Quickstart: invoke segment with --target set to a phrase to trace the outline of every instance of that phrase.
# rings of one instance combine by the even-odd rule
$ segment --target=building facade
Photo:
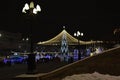
[[[13,50],[18,50],[19,48],[20,43],[22,36],[22,34],[20,33],[15,33],[4,31],[0,31],[0,54],[3,55],[1,54],[6,54]]]

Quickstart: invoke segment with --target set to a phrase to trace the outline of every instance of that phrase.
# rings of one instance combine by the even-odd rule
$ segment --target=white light
[[[41,9],[39,5],[36,6],[37,11],[41,11]]]
[[[83,36],[83,33],[81,33],[81,36]]]
[[[25,10],[29,10],[29,6],[26,2],[25,7],[24,5]]]
[[[34,15],[35,14],[37,14],[37,9],[35,7],[33,10]]]
[[[0,38],[2,35],[3,34],[0,34]]]
[[[22,10],[23,13],[26,13],[26,10],[29,10],[29,5],[26,3]]]
[[[79,30],[78,32],[77,30],[77,36],[81,35],[80,34]]]
[[[23,38],[22,40],[24,41],[26,39]]]
[[[65,29],[65,26],[63,26],[63,29]]]
[[[26,13],[25,8],[23,8],[22,11],[24,13]]]
[[[16,53],[15,51],[14,55],[18,55],[17,51]]]
[[[76,32],[75,34],[74,32],[74,36],[77,36]]]
[[[27,42],[29,39],[30,38],[26,38]]]

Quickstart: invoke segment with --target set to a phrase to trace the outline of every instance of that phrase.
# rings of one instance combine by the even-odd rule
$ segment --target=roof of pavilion
[[[78,39],[77,39],[69,34],[64,28],[63,31],[56,36],[51,39],[46,41],[36,43],[39,45],[61,45],[62,37],[65,33],[66,36],[66,39],[68,43],[68,45],[78,45]],[[79,40],[80,45],[83,45],[97,43],[102,43],[102,41],[95,41],[91,40],[89,41],[85,41]]]

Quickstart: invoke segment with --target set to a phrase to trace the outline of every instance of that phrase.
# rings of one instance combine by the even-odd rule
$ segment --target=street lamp
[[[31,74],[37,73],[36,72],[36,67],[35,58],[35,54],[33,54],[33,46],[32,33],[32,29],[33,21],[31,21],[32,20],[34,19],[32,18],[30,20],[30,26],[31,29],[30,34],[31,32],[30,37],[31,42],[30,47],[30,54],[28,54],[28,58],[27,62],[28,68],[28,72],[26,73]],[[26,2],[22,10],[22,13],[26,14],[30,17],[33,17],[35,15],[39,13],[37,12],[41,12],[41,9],[39,5],[37,4],[35,8],[34,6],[34,2],[32,2],[34,1],[30,2],[30,5],[27,3]],[[25,39],[28,40],[28,39],[29,38]]]
[[[37,4],[35,9],[34,5],[34,2],[30,2],[30,5],[28,5],[28,3],[25,4],[22,10],[23,13],[27,13],[29,11],[31,12],[29,13],[30,15],[33,14],[38,14],[36,13],[41,12],[41,9],[39,5]]]
[[[80,48],[80,44],[79,40],[80,36],[83,36],[83,33],[80,33],[78,30],[75,34],[74,32],[74,36],[76,36],[78,40],[78,60],[82,59],[81,58]]]
[[[37,4],[35,9],[34,4],[34,2],[30,2],[30,5],[27,4],[29,3],[25,3],[25,4],[22,10],[22,14],[23,13],[31,16],[28,17],[30,17],[34,15],[38,14],[38,12],[41,12],[41,9],[39,5]],[[33,44],[32,39],[32,21],[30,22],[31,24],[31,36],[30,34],[31,38],[30,37],[31,41],[31,50],[30,48],[32,54],[33,52],[33,46],[32,42]],[[31,20],[33,20],[32,18]]]

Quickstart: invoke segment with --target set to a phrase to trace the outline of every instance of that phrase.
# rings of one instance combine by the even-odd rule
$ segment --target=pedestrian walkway
[[[34,75],[28,75],[26,74],[27,70],[27,64],[15,64],[11,66],[8,66],[0,67],[0,80],[11,80],[13,77],[18,76],[16,77],[20,76],[33,77],[39,76],[37,75],[42,75],[49,72],[54,70],[58,68],[68,64],[69,63],[63,62],[56,62],[51,61],[44,63],[40,63],[36,65],[37,67],[36,66],[37,72],[40,74]]]

